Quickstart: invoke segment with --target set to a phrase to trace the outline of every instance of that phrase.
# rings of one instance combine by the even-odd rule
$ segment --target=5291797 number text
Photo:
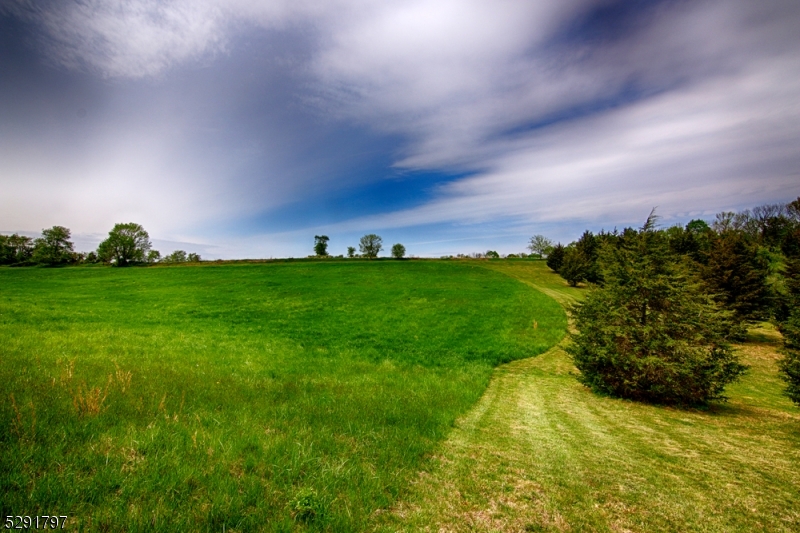
[[[29,516],[11,515],[4,518],[3,529],[21,530],[40,529],[63,529],[68,517],[65,515],[45,515]]]

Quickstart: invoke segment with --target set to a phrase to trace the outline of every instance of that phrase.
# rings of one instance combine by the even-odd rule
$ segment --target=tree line
[[[383,241],[381,237],[375,234],[367,234],[362,236],[359,242],[359,248],[360,254],[356,255],[356,248],[351,246],[347,246],[347,257],[351,258],[360,257],[371,259],[377,258],[379,254],[383,249]],[[314,240],[314,249],[315,257],[329,257],[328,248],[329,237],[325,235],[315,235]],[[406,252],[406,247],[400,243],[395,243],[391,249],[391,254],[394,259],[404,259]]]
[[[62,225],[42,230],[42,236],[35,239],[17,234],[7,235],[0,235],[0,265],[27,266],[41,265],[46,266],[57,266],[92,263],[104,263],[116,266],[126,266],[139,264],[198,262],[202,259],[199,254],[178,250],[164,256],[153,248],[148,234],[141,225],[134,223],[117,223],[109,233],[107,238],[101,242],[96,251],[85,253],[74,251],[74,244],[71,240],[71,231]]]
[[[786,395],[800,406],[800,198],[786,204],[761,205],[751,210],[718,213],[711,224],[695,219],[685,225],[658,229],[654,212],[642,227],[595,234],[586,230],[577,241],[564,246],[559,243],[547,250],[547,265],[573,286],[585,283],[593,288],[582,303],[571,309],[577,330],[568,351],[581,373],[580,380],[599,393],[659,403],[693,405],[724,398],[723,389],[746,371],[731,348],[731,342],[743,340],[748,322],[771,321],[784,336],[783,358],[779,363],[780,374],[787,384]]]

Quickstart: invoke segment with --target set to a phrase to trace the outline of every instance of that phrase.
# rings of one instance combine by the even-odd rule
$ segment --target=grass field
[[[701,410],[684,410],[646,405],[594,395],[575,380],[573,367],[560,345],[537,357],[513,362],[498,368],[487,391],[473,409],[459,420],[447,440],[435,448],[433,465],[419,474],[410,491],[389,512],[380,514],[373,529],[380,531],[485,532],[552,531],[647,532],[800,532],[800,410],[781,394],[783,384],[776,375],[780,336],[767,324],[751,330],[749,341],[738,348],[744,362],[752,367],[742,381],[728,388],[729,402]],[[481,263],[541,290],[565,304],[580,298],[583,290],[571,288],[539,262],[496,262]]]
[[[0,511],[5,515],[68,515],[70,529],[106,531],[362,531],[372,525],[430,464],[430,455],[485,391],[495,365],[543,353],[561,339],[567,325],[564,311],[555,301],[506,275],[466,262],[418,261],[351,261],[143,268],[0,269]]]

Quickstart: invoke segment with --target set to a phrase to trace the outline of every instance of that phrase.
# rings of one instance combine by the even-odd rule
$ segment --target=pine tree
[[[560,242],[554,246],[547,258],[546,263],[549,268],[556,272],[559,272],[564,260],[565,252],[565,248]]]
[[[788,320],[780,326],[780,330],[784,337],[784,357],[778,362],[781,376],[787,383],[787,387],[784,393],[795,403],[800,407],[800,311],[796,310],[790,315]],[[794,303],[800,303],[800,299],[796,299]]]
[[[769,272],[769,261],[759,253],[759,247],[741,232],[735,231],[725,231],[712,242],[708,263],[703,270],[703,276],[710,292],[722,303],[742,318],[754,320],[767,318],[771,303],[771,295],[767,279]]]
[[[571,335],[572,341],[567,351],[581,373],[579,380],[597,392],[636,400],[667,404],[695,405],[722,398],[725,386],[738,378],[746,369],[731,350],[728,340],[736,332],[737,324],[732,315],[705,293],[699,281],[688,266],[686,257],[671,252],[666,232],[655,230],[655,218],[652,214],[641,231],[628,229],[617,239],[603,246],[598,257],[605,281],[604,286],[595,289],[572,311],[578,332]]]

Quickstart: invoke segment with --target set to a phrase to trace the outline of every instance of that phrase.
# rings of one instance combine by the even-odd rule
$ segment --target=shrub
[[[590,292],[585,301],[572,309],[578,331],[570,336],[572,341],[567,350],[577,368],[581,371],[580,381],[597,392],[630,399],[664,404],[697,405],[716,399],[724,399],[723,392],[726,385],[736,380],[746,369],[731,350],[728,341],[740,329],[732,314],[703,292],[700,282],[687,265],[687,259],[670,251],[668,239],[664,232],[654,230],[655,219],[652,214],[641,231],[627,229],[620,238],[601,246],[599,262],[606,284]]]

